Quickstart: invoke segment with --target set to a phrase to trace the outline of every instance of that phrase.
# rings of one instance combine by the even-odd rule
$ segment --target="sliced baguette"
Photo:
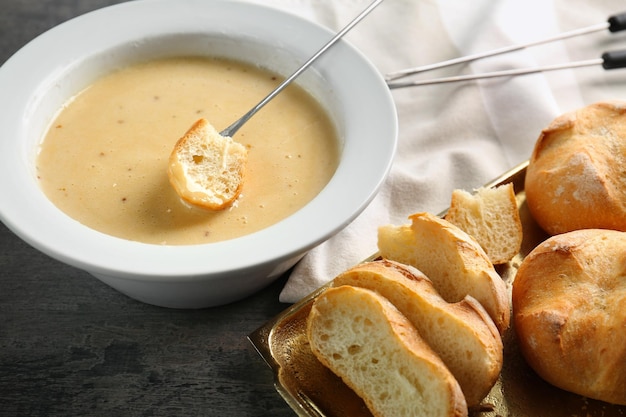
[[[378,228],[378,246],[380,254],[384,258],[413,266],[423,272],[433,283],[437,290],[445,300],[451,303],[459,302],[469,295],[478,300],[489,314],[501,334],[508,328],[510,320],[510,306],[506,285],[500,277],[484,251],[473,238],[456,226],[447,221],[429,213],[417,213],[410,216],[412,224],[399,226],[387,225]]]
[[[476,239],[487,254],[493,264],[503,264],[511,260],[520,250],[523,236],[522,227],[512,182],[501,186],[493,188],[478,188],[474,194],[459,189],[453,190],[450,207],[444,218]]]
[[[422,339],[409,321],[385,298],[370,290],[349,286],[343,286],[328,289],[316,298],[307,320],[307,336],[314,355],[327,367],[336,374],[363,399],[373,415],[379,417],[400,416],[404,417],[417,416],[467,416],[467,406],[458,383],[440,359]]]
[[[229,137],[223,137],[206,119],[200,119],[177,142],[170,155],[168,169],[168,176],[171,184],[182,199],[189,204],[210,210],[221,210],[229,206],[238,198],[242,189],[247,158],[247,149],[242,145],[234,141]]]
[[[440,357],[459,383],[469,407],[476,406],[485,398],[497,380],[503,365],[503,344],[497,329],[488,314],[478,302],[469,296],[457,303],[452,304],[447,302],[438,294],[430,280],[416,268],[385,260],[359,264],[337,276],[332,282],[333,286],[349,285],[373,290],[389,300],[416,328],[421,336]]]

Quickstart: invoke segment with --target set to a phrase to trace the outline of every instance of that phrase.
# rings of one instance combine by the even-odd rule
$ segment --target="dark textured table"
[[[272,374],[245,336],[287,307],[277,301],[283,279],[246,300],[222,307],[189,311],[165,309],[139,303],[120,294],[84,272],[64,265],[32,249],[0,224],[0,416],[294,416],[293,412],[274,390]],[[120,2],[115,0],[0,0],[0,64],[4,62],[23,45],[44,31],[66,20],[94,9]]]

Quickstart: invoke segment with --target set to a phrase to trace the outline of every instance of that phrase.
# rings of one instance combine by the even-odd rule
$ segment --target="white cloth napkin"
[[[456,188],[472,190],[527,159],[541,130],[558,114],[604,99],[626,98],[626,72],[617,71],[606,72],[600,66],[516,77],[392,90],[399,117],[399,148],[390,176],[375,199],[357,219],[337,235],[310,251],[294,268],[280,296],[281,302],[294,303],[330,280],[339,273],[376,252],[377,229],[381,224],[407,224],[409,214],[419,211],[438,213],[448,206],[452,190]],[[595,2],[584,0],[386,0],[346,36],[347,40],[364,53],[383,74],[409,67],[427,64],[510,45],[537,40],[563,32],[605,22],[610,15],[626,10],[620,0],[603,0]],[[611,34],[606,31],[423,74],[419,78],[545,65],[600,57],[606,50],[626,48],[626,34]],[[354,0],[347,2],[312,0],[256,0],[262,3],[298,14],[337,31],[369,4],[371,0]]]

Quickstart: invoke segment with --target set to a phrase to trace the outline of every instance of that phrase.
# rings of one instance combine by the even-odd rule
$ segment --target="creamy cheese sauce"
[[[50,200],[68,215],[87,226],[107,234],[131,240],[157,244],[198,244],[231,239],[257,231],[280,221],[304,206],[328,183],[338,164],[338,143],[334,126],[322,107],[300,87],[291,84],[242,127],[233,138],[248,147],[249,153],[245,182],[241,196],[230,208],[214,213],[185,205],[168,182],[167,161],[174,144],[198,118],[204,117],[219,130],[229,125],[255,105],[279,84],[280,80],[273,74],[247,64],[227,60],[207,58],[172,58],[148,62],[122,69],[100,79],[68,102],[53,121],[42,142],[37,161],[38,177],[42,188]]]

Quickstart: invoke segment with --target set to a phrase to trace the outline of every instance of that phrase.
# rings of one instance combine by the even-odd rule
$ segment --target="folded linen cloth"
[[[309,252],[294,268],[280,296],[280,302],[295,302],[330,280],[339,273],[376,252],[377,228],[385,223],[405,224],[409,214],[419,211],[440,212],[448,206],[452,190],[456,188],[472,190],[527,159],[541,130],[558,114],[604,99],[626,98],[626,88],[619,75],[591,67],[540,74],[392,90],[399,117],[399,148],[390,175],[377,196],[361,215],[342,231]],[[390,72],[520,43],[534,41],[566,31],[605,22],[610,15],[621,12],[621,0],[590,2],[583,0],[477,0],[470,2],[455,0],[388,0],[379,6],[346,36],[347,40],[364,53],[383,74]],[[605,31],[578,38],[531,48],[504,55],[423,74],[415,79],[545,65],[599,57],[605,49],[626,47],[625,37]],[[262,3],[304,16],[334,30],[339,30],[369,4],[370,0],[339,2],[315,0],[256,0]]]

